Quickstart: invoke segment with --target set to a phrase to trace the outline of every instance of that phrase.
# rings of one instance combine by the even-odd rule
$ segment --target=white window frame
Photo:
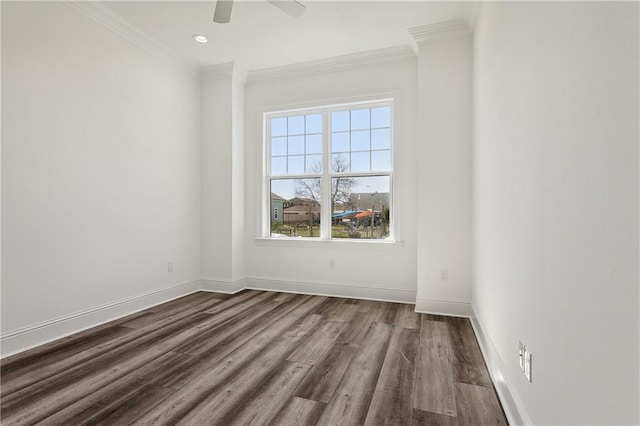
[[[368,244],[385,244],[398,242],[398,232],[397,207],[394,201],[396,190],[394,175],[396,166],[395,159],[396,118],[398,105],[396,96],[373,97],[369,100],[364,100],[336,103],[329,103],[318,106],[265,109],[261,111],[262,127],[261,161],[262,165],[260,192],[261,207],[259,220],[258,239],[274,241],[337,242]],[[321,188],[322,194],[329,193],[331,188],[331,178],[339,175],[358,177],[389,176],[389,197],[390,219],[389,225],[390,229],[389,236],[384,239],[363,239],[331,238],[331,205],[327,202],[321,202],[321,226],[320,237],[303,237],[281,238],[271,237],[271,215],[264,215],[265,210],[271,212],[271,203],[270,196],[271,192],[270,181],[274,179],[298,179],[321,178]],[[391,143],[390,151],[391,171],[354,172],[334,173],[330,171],[331,161],[331,112],[346,111],[362,108],[374,108],[382,106],[391,106]],[[275,176],[271,176],[271,133],[270,129],[271,119],[305,114],[323,114],[322,145],[323,171],[321,175],[308,174]]]

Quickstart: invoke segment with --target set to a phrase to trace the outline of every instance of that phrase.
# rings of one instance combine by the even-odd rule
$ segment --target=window
[[[393,132],[392,123],[393,109],[391,100],[380,101],[265,114],[265,160],[266,167],[265,196],[271,204],[268,211],[277,212],[275,203],[282,203],[282,215],[279,221],[274,214],[265,236],[278,237],[299,237],[321,239],[388,239],[392,234],[391,224],[392,152]]]

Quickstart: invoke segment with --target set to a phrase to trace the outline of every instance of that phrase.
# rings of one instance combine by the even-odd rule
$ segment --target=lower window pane
[[[375,176],[361,177],[345,176],[332,178],[332,197],[331,201],[332,219],[331,234],[332,238],[367,239],[383,239],[390,236],[390,176]]]
[[[308,179],[271,179],[270,184],[270,209],[271,237],[320,237],[320,220],[321,208],[320,178],[310,178]]]

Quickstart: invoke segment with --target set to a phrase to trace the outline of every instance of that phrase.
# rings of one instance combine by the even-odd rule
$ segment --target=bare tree
[[[346,176],[338,176],[331,179],[331,209],[332,215],[335,210],[336,203],[346,204],[348,203],[352,188],[357,184],[357,178]],[[301,179],[297,181],[296,192],[296,197],[311,199],[315,205],[320,205],[321,195],[321,186],[320,179],[314,178],[308,179]],[[334,156],[332,160],[332,171],[337,173],[344,172],[349,170],[349,164],[347,159],[342,156]],[[322,170],[322,165],[318,162],[312,169],[313,173],[320,174]]]

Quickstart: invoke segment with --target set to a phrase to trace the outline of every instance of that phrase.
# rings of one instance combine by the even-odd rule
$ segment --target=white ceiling
[[[406,29],[460,17],[469,22],[473,21],[479,3],[472,2],[444,1],[325,1],[300,0],[307,6],[305,12],[300,18],[294,18],[284,13],[265,0],[246,1],[236,0],[229,24],[212,23],[216,0],[205,1],[108,1],[100,3],[125,21],[187,60],[203,66],[208,66],[233,61],[247,71],[402,45],[412,45],[412,40]],[[208,36],[209,42],[205,44],[196,43],[191,36],[197,32]]]

